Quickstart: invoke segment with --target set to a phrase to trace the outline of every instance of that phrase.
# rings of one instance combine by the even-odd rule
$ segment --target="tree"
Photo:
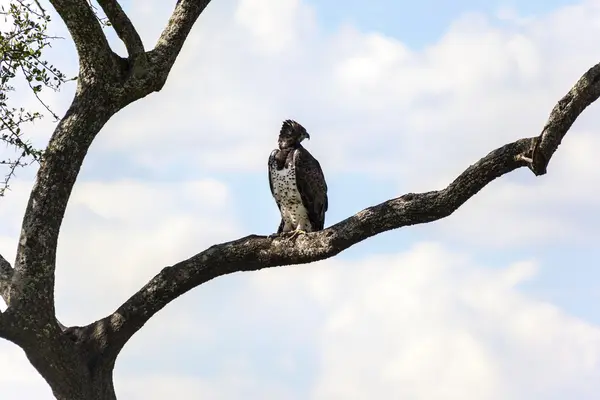
[[[70,107],[58,124],[44,153],[24,216],[14,267],[0,256],[0,293],[9,307],[0,315],[0,336],[21,347],[32,364],[48,383],[58,400],[101,400],[116,399],[112,381],[113,369],[119,353],[131,337],[155,314],[178,296],[216,277],[239,271],[253,271],[270,267],[307,263],[331,257],[367,238],[400,227],[430,222],[450,215],[491,181],[516,169],[527,166],[535,175],[544,175],[553,154],[577,117],[600,96],[600,63],[588,70],[554,108],[540,135],[515,141],[493,151],[469,167],[444,189],[423,193],[410,193],[366,209],[322,231],[301,236],[293,241],[256,235],[212,246],[190,258],[166,267],[110,315],[84,326],[65,327],[56,320],[54,295],[55,258],[60,227],[71,192],[89,147],[106,122],[121,109],[153,92],[161,90],[192,27],[210,0],[179,0],[154,49],[146,51],[135,28],[116,0],[97,0],[127,49],[127,58],[120,57],[112,51],[90,4],[84,0],[50,0],[67,26],[78,52],[80,67],[75,95]]]

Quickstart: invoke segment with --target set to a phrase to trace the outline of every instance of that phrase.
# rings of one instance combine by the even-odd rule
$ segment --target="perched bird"
[[[305,139],[310,139],[310,136],[302,125],[292,120],[285,120],[282,125],[278,140],[278,149],[273,150],[269,157],[268,164],[270,188],[281,214],[281,221],[276,234],[271,236],[291,233],[291,237],[309,232],[318,231],[324,229],[325,213],[328,208],[327,186],[323,172],[319,163],[300,143]]]

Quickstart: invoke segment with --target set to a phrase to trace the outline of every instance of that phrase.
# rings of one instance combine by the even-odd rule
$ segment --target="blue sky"
[[[473,1],[369,2],[344,2],[305,0],[214,0],[197,23],[164,89],[128,107],[108,122],[89,152],[66,215],[59,248],[56,293],[60,320],[68,325],[85,323],[111,312],[158,271],[213,244],[253,233],[270,234],[278,225],[277,210],[268,189],[266,162],[283,119],[296,118],[312,135],[306,147],[322,162],[330,191],[329,226],[366,207],[402,194],[442,188],[465,168],[501,144],[538,133],[555,103],[597,59],[600,13],[599,0],[508,2]],[[322,263],[221,277],[193,290],[160,312],[126,347],[117,365],[115,381],[118,393],[128,399],[180,398],[263,399],[466,398],[477,390],[480,399],[587,398],[597,393],[600,371],[600,314],[594,306],[600,294],[595,260],[600,260],[596,189],[600,178],[597,106],[591,106],[575,124],[550,165],[548,175],[536,178],[524,168],[491,184],[448,219],[378,235]],[[0,384],[8,390],[8,399],[51,398],[44,383],[13,345],[0,342]],[[34,170],[21,173],[0,208],[0,254],[12,259],[21,218]],[[166,22],[172,4],[134,0],[123,3],[149,48]],[[69,73],[76,73],[74,50],[67,40],[53,46],[51,57]],[[29,129],[31,137],[43,144],[53,127],[46,120]],[[63,113],[74,88],[66,87],[48,100]],[[56,33],[66,36],[64,27],[55,23]],[[110,36],[117,51],[123,46]]]
[[[492,15],[503,9],[512,9],[522,16],[533,16],[550,11],[562,6],[577,4],[577,1],[562,0],[508,1],[462,0],[447,2],[436,0],[406,1],[393,2],[385,0],[372,0],[366,8],[364,1],[356,0],[346,1],[341,8],[339,2],[332,0],[313,0],[308,3],[315,8],[318,20],[323,29],[335,31],[340,25],[348,23],[366,31],[377,31],[400,39],[413,48],[419,48],[435,42],[455,19],[463,13],[477,12]]]

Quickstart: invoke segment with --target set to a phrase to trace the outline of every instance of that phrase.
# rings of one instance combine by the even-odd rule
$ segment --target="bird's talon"
[[[308,233],[307,232],[303,230],[298,229],[293,231],[292,231],[290,236],[286,239],[290,240],[295,239],[300,235]]]

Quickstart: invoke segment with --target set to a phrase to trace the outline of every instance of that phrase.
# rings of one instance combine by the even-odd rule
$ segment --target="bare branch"
[[[10,300],[10,294],[9,292],[10,288],[10,284],[13,274],[13,269],[8,261],[0,254],[0,295],[4,300],[7,305],[9,304]]]
[[[117,0],[97,0],[111,23],[118,36],[124,42],[129,55],[133,60],[137,55],[145,53],[143,42],[137,31],[131,21],[121,7]]]
[[[545,126],[540,136],[534,142],[529,152],[521,158],[529,163],[529,167],[535,175],[542,175],[546,173],[548,164],[552,156],[557,149],[566,134],[579,115],[600,96],[600,63],[591,68],[585,73],[565,96],[561,99],[553,109]]]
[[[293,244],[284,239],[273,239],[263,236],[252,235],[233,241],[213,246],[189,259],[164,269],[111,315],[95,323],[110,327],[109,353],[115,357],[130,337],[144,325],[146,321],[171,301],[197,286],[219,276],[240,271],[252,271],[270,267],[308,263],[332,257],[351,246],[379,233],[406,226],[431,222],[449,216],[470,198],[495,179],[516,169],[531,164],[531,160],[544,154],[544,170],[555,149],[580,113],[600,96],[600,63],[585,73],[582,77],[553,110],[540,136],[521,139],[496,149],[469,167],[447,187],[442,190],[416,194],[410,193],[366,209],[349,218],[322,231],[301,236]]]
[[[93,82],[98,77],[112,76],[116,71],[116,60],[99,23],[90,5],[86,0],[50,0],[50,1],[66,25],[76,46],[79,58],[80,66],[80,80],[89,81]]]

